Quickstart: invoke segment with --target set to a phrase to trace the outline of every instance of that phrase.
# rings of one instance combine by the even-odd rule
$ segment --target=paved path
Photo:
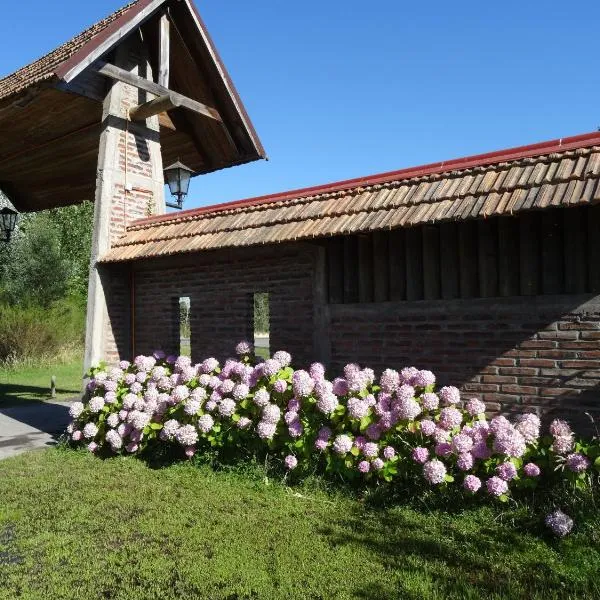
[[[4,408],[0,406],[0,459],[15,455],[28,450],[53,445],[64,430],[70,420],[68,410],[71,402],[32,402]]]

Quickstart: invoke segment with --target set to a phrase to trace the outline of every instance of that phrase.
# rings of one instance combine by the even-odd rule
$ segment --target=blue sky
[[[230,72],[271,159],[193,179],[187,208],[339,180],[591,131],[600,126],[600,73],[597,66],[600,5],[597,1],[563,2],[550,1],[456,2],[419,2],[338,0],[290,2],[278,0],[197,0],[198,7]],[[0,74],[6,74],[36,58],[123,4],[126,0],[55,0],[24,0],[6,7],[0,26]]]

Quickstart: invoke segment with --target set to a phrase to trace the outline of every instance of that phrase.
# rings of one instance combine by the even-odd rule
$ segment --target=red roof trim
[[[368,186],[413,178],[436,173],[440,173],[505,162],[557,152],[561,152],[600,144],[600,132],[590,133],[481,154],[389,172],[294,190],[187,210],[176,214],[159,215],[134,221],[130,227],[156,223],[182,220],[202,215],[240,208],[295,199],[320,194],[336,192],[354,188]]]

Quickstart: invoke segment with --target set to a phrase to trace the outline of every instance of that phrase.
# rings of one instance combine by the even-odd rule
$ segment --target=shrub
[[[38,360],[53,356],[66,348],[80,348],[83,341],[84,322],[85,314],[81,302],[73,300],[63,300],[53,304],[50,308],[46,309],[38,306],[25,306],[0,304],[0,362],[18,362],[30,360]]]
[[[230,359],[221,366],[213,357],[193,366],[189,357],[165,357],[160,351],[151,356],[138,356],[132,364],[123,361],[117,368],[98,367],[92,370],[86,400],[72,405],[69,433],[74,444],[86,444],[91,452],[136,454],[156,445],[170,445],[189,458],[198,453],[218,452],[223,456],[277,456],[292,478],[320,470],[342,480],[411,488],[413,494],[459,489],[464,498],[479,496],[503,502],[534,488],[566,483],[578,490],[590,488],[600,467],[600,448],[597,440],[579,441],[565,421],[554,420],[546,437],[541,435],[539,417],[526,413],[511,421],[502,416],[486,419],[485,404],[477,399],[463,400],[458,389],[449,385],[436,392],[434,373],[410,367],[398,371],[386,369],[377,380],[372,370],[348,363],[342,377],[326,380],[324,367],[317,362],[307,371],[293,369],[288,352],[276,352],[271,359],[257,363],[250,344],[242,341],[237,348],[239,359]]]

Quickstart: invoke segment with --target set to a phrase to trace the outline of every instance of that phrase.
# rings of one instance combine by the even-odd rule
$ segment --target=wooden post
[[[494,297],[498,295],[498,280],[497,225],[496,220],[485,219],[477,221],[478,227],[478,250],[479,272],[479,285],[481,297]]]
[[[327,260],[325,248],[322,246],[316,246],[313,277],[313,304],[314,308],[313,345],[314,354],[319,361],[326,365],[330,364],[331,356],[331,347],[329,335],[330,326],[329,309],[327,299]]]
[[[539,214],[531,213],[524,213],[519,216],[520,232],[520,291],[522,295],[537,295],[540,291],[540,266],[539,219]]]
[[[458,233],[456,223],[449,222],[441,224],[440,229],[440,253],[441,275],[441,291],[443,299],[453,299],[460,297],[459,288],[459,273],[458,250]]]
[[[511,217],[500,217],[498,220],[498,252],[499,290],[500,296],[507,297],[520,295],[520,275],[519,252],[519,222],[517,218]]]
[[[373,234],[373,262],[374,284],[374,302],[384,302],[389,300],[389,250],[388,243],[389,233],[384,231],[380,231]]]
[[[166,88],[169,88],[170,68],[170,24],[167,14],[162,14],[159,25],[159,43],[160,47],[159,54],[159,60],[158,83]]]
[[[343,251],[344,257],[344,274],[343,278],[344,292],[343,297],[344,303],[353,303],[358,302],[359,293],[358,292],[358,241],[356,236],[344,236],[344,247]]]
[[[423,228],[423,258],[424,280],[424,299],[431,300],[439,299],[441,295],[440,262],[440,243],[439,230],[437,226],[425,225]]]
[[[328,302],[334,304],[344,302],[344,238],[340,237],[334,237],[326,241],[328,281]]]
[[[359,286],[359,302],[364,303],[368,303],[373,301],[373,257],[372,238],[368,235],[358,235],[358,258]]]
[[[406,230],[406,268],[407,278],[406,295],[408,301],[422,300],[424,291],[423,272],[423,257],[422,234],[422,228],[418,227],[413,227]]]
[[[596,205],[587,209],[588,237],[589,248],[588,255],[588,286],[590,292],[600,292],[600,206]]]
[[[564,290],[564,271],[563,248],[561,214],[560,209],[550,209],[542,212],[542,228],[541,232],[542,240],[542,288],[544,294],[561,294]]]
[[[459,223],[459,250],[460,272],[460,294],[461,298],[472,298],[478,295],[477,231],[475,221],[467,221]]]
[[[406,262],[405,231],[401,229],[391,230],[389,236],[389,278],[390,300],[395,301],[401,301],[406,299]]]
[[[579,294],[586,292],[587,274],[586,263],[587,259],[586,254],[587,223],[584,220],[584,212],[579,208],[564,208],[564,239],[565,261],[565,284],[566,292]]]
[[[56,398],[57,393],[56,392],[56,376],[52,374],[51,378],[51,382],[50,387],[51,398]]]

